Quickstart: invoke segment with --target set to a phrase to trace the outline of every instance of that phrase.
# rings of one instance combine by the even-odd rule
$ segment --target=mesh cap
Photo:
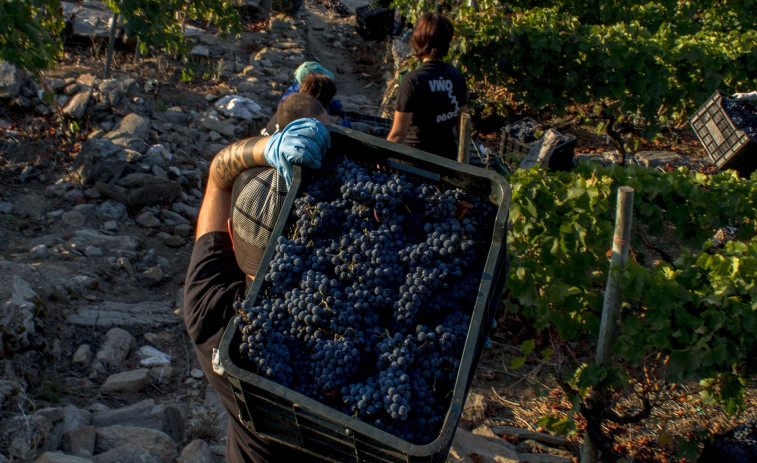
[[[260,262],[273,230],[287,194],[286,184],[274,168],[258,168],[247,170],[236,179],[232,191],[232,209],[230,214],[234,238],[234,249],[237,262],[240,268],[245,274],[253,276],[257,273]]]

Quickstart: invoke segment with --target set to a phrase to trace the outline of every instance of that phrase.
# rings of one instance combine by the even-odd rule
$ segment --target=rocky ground
[[[355,31],[355,8],[363,2],[308,0],[295,16],[277,14],[263,21],[254,6],[246,10],[247,28],[240,38],[225,40],[198,25],[190,30],[196,44],[189,63],[214,71],[191,83],[181,84],[179,68],[155,58],[134,65],[128,52],[117,52],[113,79],[103,79],[104,66],[96,30],[71,37],[60,66],[42,74],[43,89],[54,95],[54,101],[42,99],[39,84],[0,62],[0,282],[1,311],[0,461],[79,462],[222,462],[226,416],[217,396],[205,381],[184,328],[181,312],[182,287],[209,160],[224,145],[255,133],[265,124],[283,91],[291,84],[293,71],[303,60],[316,59],[335,73],[341,101],[347,110],[376,115],[394,71],[389,43],[363,40]],[[568,462],[577,454],[574,442],[533,432],[534,422],[520,429],[490,424],[489,387],[477,375],[449,461]],[[663,165],[679,158],[674,152],[646,156]]]

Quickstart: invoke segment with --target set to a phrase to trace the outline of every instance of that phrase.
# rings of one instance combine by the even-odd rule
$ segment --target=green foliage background
[[[438,10],[448,15],[455,25],[457,35],[451,58],[473,79],[503,85],[519,100],[534,108],[551,107],[561,112],[573,104],[603,102],[618,116],[655,130],[669,122],[680,123],[716,89],[731,92],[755,90],[757,84],[757,0],[726,1],[710,0],[695,1],[673,0],[652,1],[620,0],[598,2],[585,0],[519,0],[504,2],[489,0],[478,1],[476,10],[467,7],[468,1],[426,1],[396,0],[392,2],[414,23],[420,12]],[[505,3],[513,9],[513,15],[506,12]]]
[[[59,0],[2,0],[0,4],[0,59],[8,62],[30,71],[54,67],[59,54],[62,50],[62,45],[58,36],[64,26],[61,16]]]
[[[633,257],[619,273],[623,298],[620,326],[614,344],[612,366],[598,369],[591,362],[567,365],[568,377],[562,378],[582,392],[594,386],[620,393],[631,380],[640,380],[642,371],[655,372],[655,377],[669,384],[692,380],[700,382],[706,402],[721,405],[732,414],[744,406],[745,381],[757,371],[754,355],[757,346],[757,174],[746,180],[729,171],[713,175],[691,173],[682,168],[669,173],[633,166],[626,168],[581,164],[575,171],[551,173],[535,169],[517,171],[508,179],[514,189],[510,217],[513,226],[507,241],[512,263],[505,303],[510,313],[519,314],[540,333],[553,333],[557,347],[589,343],[596,338],[599,328],[614,222],[617,187],[629,186],[635,189],[632,240]],[[732,231],[731,240],[721,245],[712,239],[720,229]]]

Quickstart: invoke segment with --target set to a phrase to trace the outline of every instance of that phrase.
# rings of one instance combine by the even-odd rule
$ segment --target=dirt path
[[[307,0],[299,13],[307,25],[308,55],[334,73],[338,91],[336,97],[341,100],[346,110],[374,115],[380,106],[384,85],[384,72],[388,72],[382,58],[387,49],[387,42],[364,41],[356,31],[356,18],[354,14],[355,8],[367,2],[341,2],[341,5],[327,7],[328,0]]]

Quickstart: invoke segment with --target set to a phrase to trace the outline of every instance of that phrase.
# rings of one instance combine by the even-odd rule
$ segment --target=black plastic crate
[[[332,147],[330,151],[367,167],[379,168],[383,171],[402,173],[412,179],[448,188],[460,188],[487,200],[497,208],[492,228],[491,243],[487,253],[476,300],[472,302],[471,320],[451,398],[439,436],[429,444],[421,445],[411,443],[299,393],[240,367],[240,353],[232,348],[239,345],[239,332],[233,319],[227,328],[220,345],[220,360],[234,395],[240,419],[248,429],[273,440],[335,462],[443,462],[447,457],[481,353],[500,302],[507,272],[506,243],[506,225],[512,190],[503,177],[491,171],[455,162],[402,145],[395,144],[357,131],[331,125]],[[269,243],[274,243],[287,227],[291,209],[302,183],[301,170],[296,166],[292,184]],[[255,278],[247,297],[254,303],[264,288],[264,278]],[[275,253],[274,246],[268,245],[259,267],[266,270]]]
[[[735,126],[724,108],[723,103],[724,98],[732,98],[732,96],[717,90],[690,118],[690,125],[714,164],[720,169],[730,168],[735,170],[746,177],[757,168],[757,142],[749,137],[747,133]]]
[[[356,8],[357,30],[358,34],[366,41],[371,40],[382,41],[392,32],[394,19],[394,12],[390,9],[370,4]]]
[[[548,169],[555,170],[568,171],[574,167],[574,153],[576,141],[576,136],[569,134],[561,134],[565,139],[555,147],[550,158],[548,165]],[[500,144],[500,155],[509,154],[513,155],[521,160],[527,155],[531,148],[536,142],[525,143],[511,136],[503,129],[502,132],[502,138]]]

